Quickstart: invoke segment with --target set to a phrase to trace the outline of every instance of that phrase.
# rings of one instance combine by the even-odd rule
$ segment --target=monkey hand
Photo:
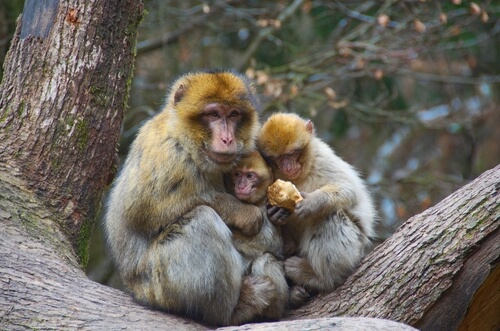
[[[288,217],[292,214],[291,213],[288,209],[281,207],[268,204],[267,207],[267,216],[268,218],[273,224],[278,225],[284,225],[287,221]]]
[[[305,218],[309,217],[313,215],[318,216],[323,207],[325,203],[325,199],[328,198],[326,194],[319,190],[317,190],[310,193],[301,192],[303,200],[298,202],[295,207],[294,214],[298,219]]]
[[[248,214],[242,215],[246,217],[239,220],[235,226],[240,230],[243,235],[248,236],[253,236],[259,233],[262,227],[265,216],[263,211],[259,208],[255,206],[248,206],[251,207],[255,207],[256,213],[252,215],[254,217],[249,217]]]

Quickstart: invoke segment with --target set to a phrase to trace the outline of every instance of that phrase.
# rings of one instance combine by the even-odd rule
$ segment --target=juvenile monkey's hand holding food
[[[295,209],[297,203],[303,200],[303,198],[300,193],[297,189],[294,184],[288,181],[285,181],[278,179],[272,185],[268,187],[268,200],[270,205],[278,206],[286,209],[293,213]]]
[[[300,257],[293,257],[285,260],[285,274],[292,283],[301,286],[309,292],[330,292],[344,282],[357,266],[371,245],[371,239],[376,237],[377,214],[369,191],[365,183],[354,168],[337,156],[332,148],[316,136],[313,122],[292,113],[275,113],[268,118],[261,128],[257,140],[257,147],[271,167],[276,178],[290,181],[306,193],[302,193],[303,200],[297,203],[290,218],[286,221],[285,231],[300,244]],[[280,212],[285,208],[271,206],[268,210],[268,215],[274,215],[273,211],[278,208]]]

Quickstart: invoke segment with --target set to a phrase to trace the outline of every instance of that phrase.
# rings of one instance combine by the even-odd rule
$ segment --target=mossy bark
[[[137,29],[143,13],[143,6],[140,0],[116,1],[95,0],[91,1],[47,1],[27,0],[5,63],[4,78],[0,88],[0,160],[7,172],[23,180],[25,188],[34,192],[56,216],[54,219],[70,240],[82,266],[87,262],[89,237],[104,189],[110,182],[109,174],[115,167],[117,146],[122,119],[133,69]]]

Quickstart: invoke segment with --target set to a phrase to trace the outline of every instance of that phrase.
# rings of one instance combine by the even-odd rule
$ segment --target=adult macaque
[[[139,302],[157,309],[188,316],[211,325],[242,324],[262,315],[277,296],[276,287],[270,278],[264,275],[270,261],[262,257],[252,268],[252,272],[247,276],[244,261],[233,242],[230,227],[250,236],[259,232],[265,215],[259,207],[241,202],[225,190],[223,174],[231,170],[236,160],[242,155],[254,149],[254,141],[258,128],[257,104],[253,87],[243,76],[229,72],[219,71],[186,74],[173,83],[165,108],[142,127],[112,188],[105,219],[105,226],[109,248],[126,287]]]
[[[301,193],[303,200],[297,203],[292,214],[287,218],[290,213],[283,213],[283,208],[273,207],[269,210],[270,214],[281,213],[286,222],[285,229],[290,232],[298,246],[297,256],[293,256],[285,260],[285,272],[287,277],[310,292],[329,292],[345,281],[362,259],[371,243],[370,239],[375,236],[374,229],[376,214],[372,199],[364,183],[352,166],[339,158],[329,146],[315,136],[313,124],[310,120],[305,120],[294,114],[277,113],[273,115],[264,123],[257,141],[258,147],[271,165],[276,178],[292,182]]]
[[[273,224],[266,217],[264,221],[260,232],[254,236],[241,235],[238,231],[234,231],[234,240],[236,248],[244,257],[247,265],[252,268],[256,263],[264,258],[274,262],[267,265],[266,271],[263,275],[269,276],[276,287],[278,295],[275,300],[263,314],[263,319],[280,319],[284,314],[287,307],[296,307],[305,303],[310,296],[303,287],[293,286],[290,290],[286,281],[282,262],[284,250],[281,227]],[[273,181],[272,170],[258,151],[254,151],[249,154],[245,155],[226,178],[226,184],[229,191],[242,201],[262,207],[264,214],[266,210],[267,190]]]

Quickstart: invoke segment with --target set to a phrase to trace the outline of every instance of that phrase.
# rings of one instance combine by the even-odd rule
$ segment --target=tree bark
[[[94,0],[88,1],[28,0],[5,64],[5,73],[0,92],[0,329],[19,330],[36,328],[49,329],[152,329],[201,330],[207,327],[182,318],[150,310],[136,304],[124,293],[88,280],[80,267],[85,261],[88,238],[104,187],[109,183],[109,175],[114,165],[116,145],[132,72],[136,31],[143,9],[139,1]],[[306,306],[291,313],[286,322],[253,324],[225,329],[240,330],[281,328],[291,330],[307,328],[372,328],[387,329],[398,327],[394,322],[369,319],[331,318],[335,316],[366,316],[394,320],[426,329],[457,328],[461,321],[464,329],[478,321],[477,316],[487,316],[485,328],[498,323],[499,274],[498,270],[500,199],[500,165],[427,211],[410,219],[396,234],[374,250],[345,284],[331,294],[319,296]]]
[[[5,171],[23,180],[25,188],[44,198],[44,203],[58,215],[54,219],[70,240],[82,264],[86,263],[89,237],[98,208],[103,190],[110,180],[109,175],[117,160],[116,152],[123,112],[127,102],[128,89],[132,75],[137,29],[142,16],[143,6],[139,0],[117,1],[95,0],[91,1],[27,0],[8,54],[6,59],[4,77],[0,90],[0,159]]]

